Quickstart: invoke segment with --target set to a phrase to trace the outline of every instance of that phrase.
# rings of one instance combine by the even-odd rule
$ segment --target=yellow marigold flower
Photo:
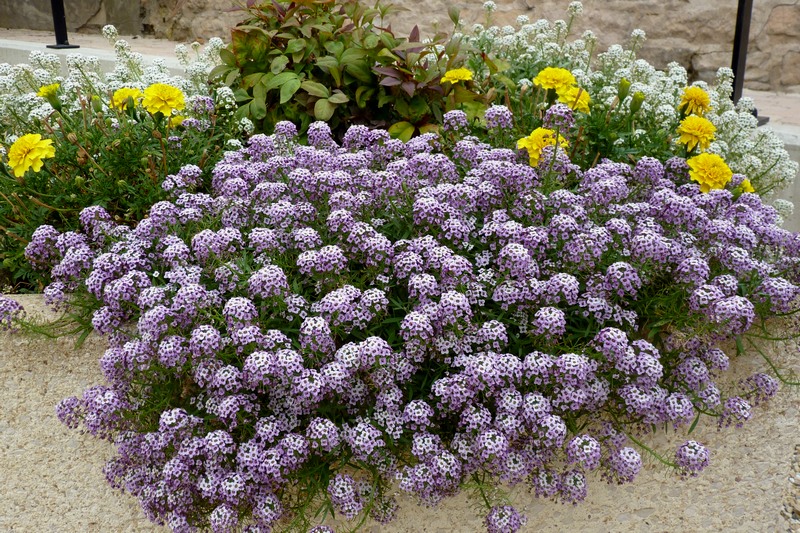
[[[537,166],[539,161],[543,147],[556,145],[557,133],[553,130],[539,127],[535,130],[527,137],[518,140],[517,145],[517,149],[526,149],[530,158],[530,166]],[[563,148],[567,148],[569,144],[565,138],[558,136],[558,144]]]
[[[133,101],[134,107],[145,95],[137,88],[123,87],[116,90],[112,95],[110,103],[111,108],[122,110],[128,106],[129,98]]]
[[[158,83],[154,83],[144,90],[143,97],[143,105],[148,112],[154,114],[159,112],[168,117],[174,110],[181,110],[185,108],[185,100],[184,95],[180,89],[166,84]]]
[[[60,83],[55,83],[47,85],[40,87],[37,93],[37,96],[47,99],[54,97],[60,87]]]
[[[740,190],[744,193],[754,193],[755,191],[749,179],[744,179],[740,185]]]
[[[546,67],[532,80],[535,85],[545,89],[554,89],[559,95],[563,92],[569,90],[572,86],[576,85],[576,81],[572,73],[568,70],[562,68],[552,67]]]
[[[469,81],[473,79],[473,75],[471,71],[465,68],[459,68],[447,71],[443,77],[441,78],[441,82],[448,82],[452,84],[457,83],[461,81]]]
[[[689,174],[691,179],[699,183],[701,191],[706,193],[713,189],[722,189],[731,179],[733,174],[731,170],[722,158],[718,154],[703,153],[686,160],[690,169]]]
[[[181,115],[175,115],[170,118],[169,122],[169,126],[173,128],[179,126],[185,119],[185,117]]]
[[[573,86],[559,93],[558,100],[573,109],[585,113],[589,113],[589,109],[590,97],[587,91],[575,86]]]
[[[678,142],[686,145],[689,151],[693,150],[698,145],[702,151],[706,149],[714,139],[714,135],[716,128],[710,121],[702,117],[695,115],[688,115],[681,123],[677,131],[680,135]]]
[[[55,156],[55,149],[52,145],[52,139],[42,139],[41,134],[27,134],[18,138],[10,147],[8,153],[8,164],[11,168],[15,177],[22,177],[29,169],[33,168],[34,172],[39,172],[43,165],[43,159],[47,158],[51,158]]]
[[[710,97],[701,87],[692,86],[684,89],[679,108],[681,110],[687,115],[695,115],[702,116],[710,110]]]

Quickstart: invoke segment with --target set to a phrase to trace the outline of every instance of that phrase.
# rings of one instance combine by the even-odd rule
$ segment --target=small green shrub
[[[231,31],[231,45],[220,52],[223,64],[213,70],[210,77],[234,88],[240,106],[239,114],[254,121],[261,131],[270,131],[277,122],[287,120],[298,123],[302,134],[313,120],[324,120],[339,137],[350,124],[359,124],[390,129],[393,135],[407,139],[415,133],[432,130],[446,111],[463,105],[477,113],[486,100],[478,95],[470,82],[455,84],[440,81],[447,71],[461,66],[460,41],[441,34],[422,44],[416,27],[407,38],[396,37],[391,29],[382,25],[386,16],[398,9],[378,3],[371,9],[356,0],[307,1],[271,2],[249,7],[250,17]]]

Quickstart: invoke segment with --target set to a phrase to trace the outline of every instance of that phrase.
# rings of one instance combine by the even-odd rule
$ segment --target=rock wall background
[[[671,61],[678,61],[697,79],[711,80],[718,67],[730,65],[738,0],[584,0],[584,13],[575,26],[576,34],[591,28],[598,36],[601,50],[613,43],[625,43],[633,29],[643,29],[648,36],[640,55],[659,68]],[[179,41],[228,36],[228,29],[243,17],[237,9],[245,0],[65,0],[68,14],[67,21],[69,31],[94,31],[106,23],[114,23],[123,35],[144,33]],[[800,0],[760,0],[753,5],[745,86],[752,89],[800,93]],[[446,12],[451,4],[457,6],[467,27],[476,22],[487,22],[482,0],[393,0],[395,4],[406,9],[391,20],[392,27],[401,34],[408,32],[416,22],[424,32],[431,32],[437,23],[442,30],[453,29]],[[49,0],[0,0],[0,27],[53,30]],[[532,20],[564,18],[569,0],[495,0],[498,8],[491,18],[494,25],[514,24],[517,16],[525,14]]]

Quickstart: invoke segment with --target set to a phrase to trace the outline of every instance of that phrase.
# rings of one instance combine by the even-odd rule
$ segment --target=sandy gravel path
[[[167,531],[147,522],[133,497],[111,490],[103,479],[102,465],[114,452],[110,445],[61,426],[54,414],[54,405],[64,397],[80,394],[84,388],[102,382],[97,362],[104,349],[102,340],[91,336],[80,349],[73,349],[74,338],[54,341],[1,334],[0,345],[0,532],[144,532]],[[789,481],[796,444],[800,444],[800,392],[784,389],[770,406],[757,408],[754,417],[742,430],[717,430],[714,424],[701,425],[692,437],[708,445],[712,451],[712,465],[698,478],[682,481],[649,460],[634,485],[609,486],[597,479],[591,479],[588,500],[575,508],[537,500],[520,486],[512,492],[516,505],[530,517],[525,532],[747,532],[800,531],[780,514],[793,486]],[[395,533],[481,532],[482,525],[466,497],[458,497],[433,510],[417,506],[403,498],[399,518],[391,527],[367,526],[364,531]],[[776,363],[800,373],[797,342],[776,343],[769,351]],[[767,366],[758,357],[733,360],[734,375],[744,377]],[[686,439],[681,435],[658,436],[656,448],[667,450]],[[23,305],[34,310],[39,297],[22,297]]]

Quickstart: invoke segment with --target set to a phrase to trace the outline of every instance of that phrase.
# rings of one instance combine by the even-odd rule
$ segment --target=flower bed
[[[108,26],[103,32],[116,49],[116,67],[112,73],[101,72],[97,59],[71,53],[67,58],[68,73],[62,77],[58,55],[32,52],[29,64],[0,66],[0,157],[7,156],[7,163],[0,168],[0,226],[3,230],[0,239],[0,283],[22,290],[40,290],[49,282],[47,276],[29,267],[23,252],[35,229],[45,223],[66,231],[77,227],[77,215],[85,206],[102,205],[116,220],[134,224],[156,202],[164,197],[163,177],[190,164],[197,166],[196,185],[201,191],[209,169],[218,160],[226,141],[252,131],[252,123],[238,121],[232,116],[237,104],[229,88],[212,88],[206,83],[207,73],[219,59],[220,39],[213,40],[204,50],[196,45],[194,62],[187,47],[178,47],[179,56],[187,69],[187,77],[171,76],[162,61],[146,67],[140,55],[132,52],[127,42],[117,38],[116,30]]]
[[[166,198],[153,204],[142,221],[127,225],[98,205],[81,210],[76,232],[40,225],[25,250],[26,259],[53,278],[44,296],[108,339],[109,347],[99,363],[108,382],[61,402],[56,411],[63,422],[115,443],[117,455],[104,470],[111,485],[136,495],[148,517],[177,531],[298,529],[329,530],[316,523],[328,514],[387,523],[395,516],[394,483],[428,506],[469,487],[485,505],[488,531],[517,531],[525,521],[497,487],[525,482],[537,496],[574,504],[587,497],[587,472],[598,471],[610,484],[634,481],[646,452],[683,476],[695,476],[709,464],[709,449],[689,438],[667,458],[648,447],[648,435],[661,428],[690,431],[702,415],[716,417],[720,427],[743,425],[754,406],[776,394],[783,375],[756,373],[731,390],[716,386],[730,362],[720,343],[735,340],[737,351],[756,350],[748,336],[769,317],[796,313],[800,287],[800,236],[781,228],[781,213],[758,196],[780,184],[795,167],[770,135],[756,132],[745,107],[736,110],[728,98],[730,78],[722,71],[717,86],[689,86],[676,65],[664,74],[616,49],[598,57],[602,68],[592,71],[585,44],[566,43],[569,23],[537,23],[519,30],[475,30],[466,69],[446,71],[439,82],[455,95],[458,87],[506,100],[478,115],[473,104],[446,112],[438,129],[404,141],[383,130],[354,124],[337,140],[326,122],[312,122],[302,138],[293,122],[279,121],[270,135],[258,134],[214,164],[208,191],[197,191],[197,166],[167,173],[161,186]],[[10,317],[17,307],[3,299],[0,317]]]

